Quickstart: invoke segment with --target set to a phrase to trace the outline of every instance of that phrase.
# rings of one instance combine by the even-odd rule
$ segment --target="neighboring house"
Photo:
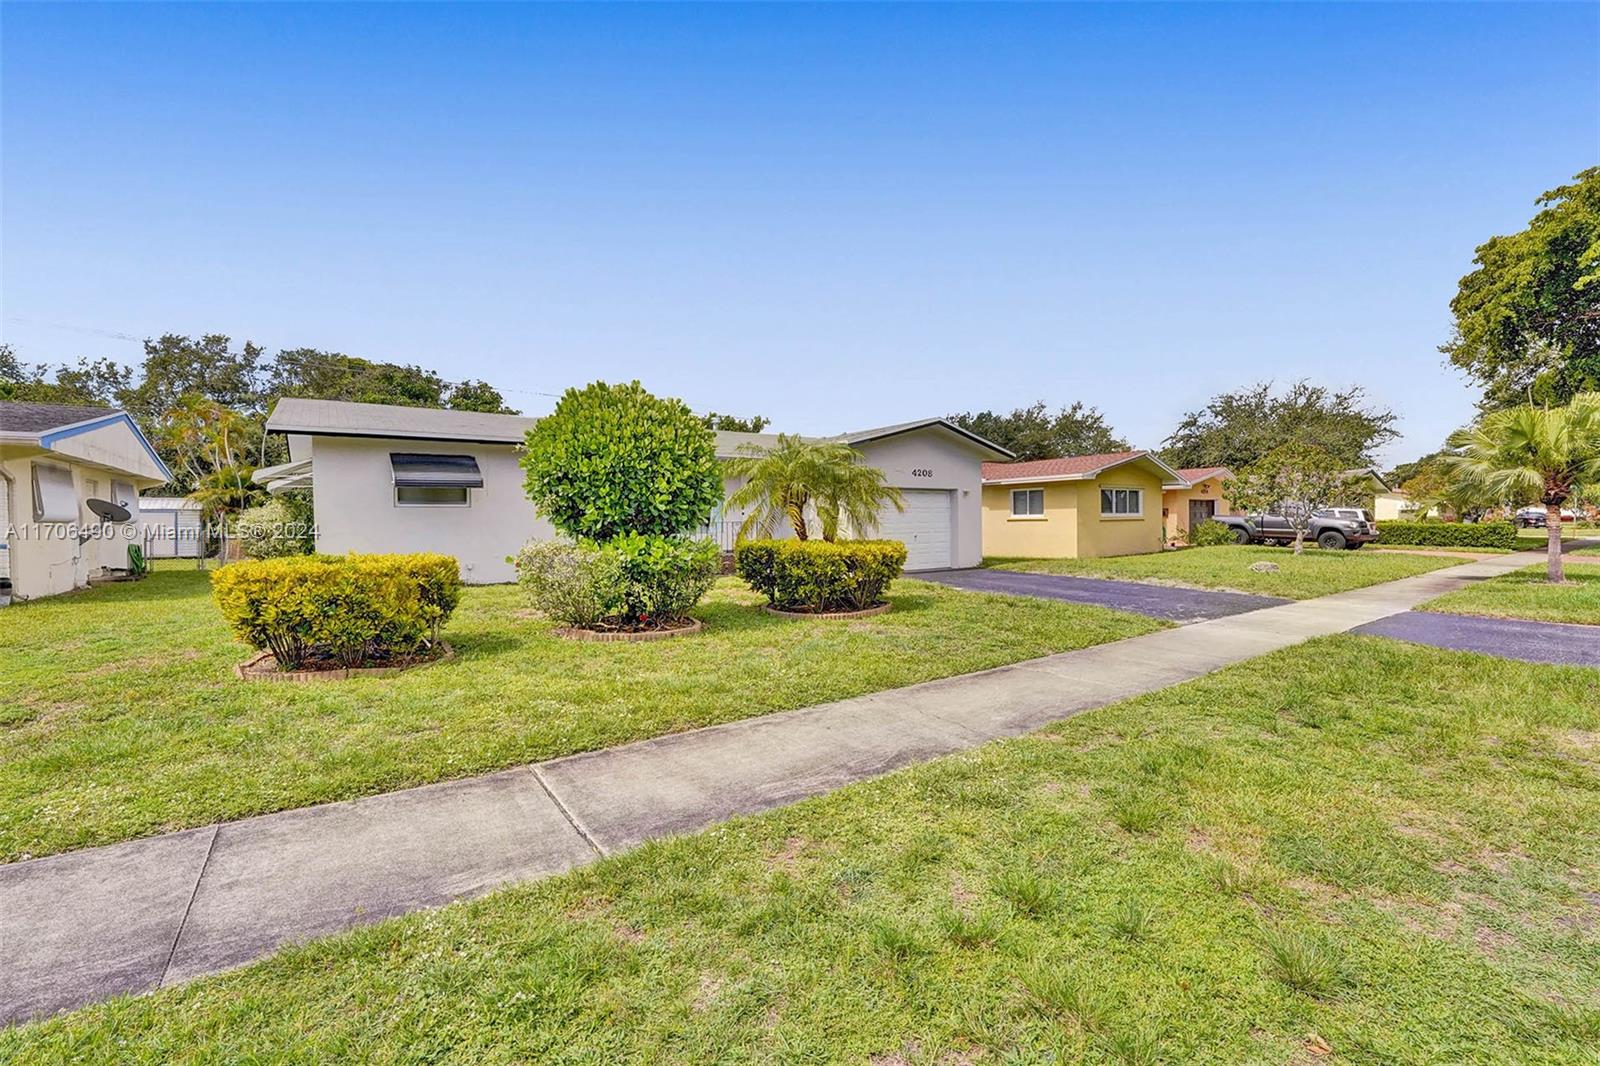
[[[1415,520],[1421,518],[1440,518],[1443,514],[1438,506],[1431,506],[1425,514],[1417,514],[1417,504],[1402,490],[1376,491],[1374,499],[1374,519],[1378,521]]]
[[[201,504],[186,497],[141,496],[139,500],[139,513],[137,519],[140,531],[140,542],[147,558],[199,558],[204,550]]]
[[[1176,473],[1185,484],[1180,487],[1168,487],[1163,491],[1162,504],[1166,536],[1169,542],[1181,542],[1186,532],[1217,515],[1227,515],[1236,513],[1224,494],[1223,483],[1234,475],[1226,466],[1197,468],[1179,468]]]
[[[989,462],[983,463],[983,546],[985,555],[1000,557],[1093,557],[1147,553],[1161,550],[1166,539],[1160,504],[1165,489],[1188,489],[1188,482],[1146,450],[1120,452],[1013,463]]]
[[[139,490],[169,482],[171,474],[127,413],[103,407],[0,401],[0,576],[10,579],[15,597],[26,600],[80,589],[103,570],[128,567],[127,548],[138,541]],[[130,520],[122,523],[105,523],[86,506],[91,499],[116,503],[130,510]]]
[[[275,406],[266,428],[287,437],[291,462],[256,472],[256,480],[275,493],[302,487],[312,490],[318,549],[329,553],[435,551],[456,556],[468,583],[511,581],[516,574],[506,559],[528,540],[555,536],[553,528],[536,514],[526,495],[517,450],[535,419],[521,416],[286,398]],[[905,495],[905,513],[886,507],[874,535],[907,543],[909,571],[974,566],[982,559],[982,460],[1011,454],[943,420],[934,418],[837,436],[855,447]],[[718,457],[733,458],[742,446],[775,443],[777,434],[717,433]],[[731,547],[731,532],[743,515],[718,512],[706,531]]]

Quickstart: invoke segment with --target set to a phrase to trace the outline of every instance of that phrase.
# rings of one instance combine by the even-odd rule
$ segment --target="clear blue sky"
[[[310,346],[434,367],[450,378],[485,377],[531,414],[572,383],[635,377],[700,409],[767,414],[783,430],[834,431],[965,409],[1086,400],[1138,445],[1156,446],[1180,415],[1215,393],[1265,377],[1362,384],[1403,414],[1407,439],[1387,459],[1427,450],[1470,414],[1474,393],[1440,362],[1451,293],[1483,238],[1522,227],[1539,192],[1600,161],[1600,5],[880,7],[472,6],[5,6],[3,36],[3,334],[29,360],[138,356],[138,343],[110,335],[223,332],[268,346]]]

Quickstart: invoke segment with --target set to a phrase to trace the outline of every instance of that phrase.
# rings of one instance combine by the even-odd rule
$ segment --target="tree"
[[[146,340],[139,384],[123,391],[117,401],[146,428],[179,405],[184,396],[197,396],[247,415],[262,414],[265,398],[257,379],[263,350],[247,340],[240,350],[234,350],[228,335],[208,334],[196,340],[184,335],[166,334],[156,340]]]
[[[447,382],[437,373],[418,366],[379,362],[306,347],[279,351],[267,369],[264,392],[271,397],[287,396],[355,402],[505,413],[515,413],[496,389],[482,381]]]
[[[712,412],[702,417],[706,426],[714,431],[760,433],[771,422],[766,416],[756,415],[745,418]]]
[[[1254,463],[1240,467],[1235,477],[1224,481],[1224,495],[1235,505],[1251,513],[1266,513],[1284,516],[1295,531],[1294,553],[1301,554],[1312,517],[1317,511],[1358,499],[1367,492],[1363,478],[1347,475],[1343,462],[1324,449],[1300,442],[1290,442],[1279,446]]]
[[[1407,498],[1406,508],[1420,518],[1435,510],[1455,518],[1476,521],[1491,509],[1505,501],[1487,493],[1480,487],[1456,477],[1448,464],[1449,452],[1438,452],[1413,464],[1402,464],[1412,472],[1397,484]]]
[[[861,534],[876,528],[878,513],[886,503],[904,511],[904,500],[899,490],[884,484],[884,471],[866,465],[863,454],[843,442],[810,440],[782,433],[774,445],[741,447],[739,455],[725,464],[728,477],[744,482],[727,500],[730,507],[750,509],[738,532],[738,540],[748,539],[753,531],[763,538],[771,537],[786,522],[800,541],[812,539],[808,512],[815,514],[821,539],[833,543],[846,528]]]
[[[251,447],[259,436],[259,422],[235,410],[201,396],[192,394],[180,397],[179,401],[156,421],[152,440],[174,473],[174,484],[202,506],[203,517],[235,513],[261,500],[264,493],[251,481],[256,459]]]
[[[1029,407],[1013,409],[1008,415],[992,411],[964,412],[947,416],[947,420],[1014,453],[1018,461],[1123,451],[1130,447],[1126,441],[1116,436],[1098,409],[1076,402],[1052,414],[1042,400]]]
[[[1475,250],[1476,269],[1462,278],[1451,304],[1455,324],[1451,339],[1439,349],[1485,389],[1482,407],[1491,410],[1523,403],[1563,404],[1579,392],[1600,390],[1600,167],[1592,167],[1576,175],[1573,183],[1547,191],[1535,201],[1541,208],[1526,229],[1508,236],[1495,236]]]
[[[1188,413],[1163,444],[1162,459],[1174,468],[1224,466],[1239,471],[1286,444],[1299,443],[1325,452],[1345,467],[1372,465],[1375,449],[1400,435],[1394,426],[1399,417],[1388,409],[1368,405],[1361,386],[1335,391],[1303,380],[1291,384],[1280,396],[1270,381],[1214,397],[1205,408]]]
[[[1447,460],[1451,469],[1465,484],[1503,499],[1535,498],[1545,505],[1547,517],[1547,579],[1554,584],[1564,581],[1561,547],[1561,508],[1569,499],[1600,482],[1600,392],[1578,393],[1566,407],[1552,408],[1529,405],[1489,412],[1471,427],[1456,432],[1448,442],[1457,452]]]
[[[528,430],[520,462],[526,473],[526,492],[540,514],[560,530],[573,537],[609,541],[625,534],[672,535],[704,525],[723,495],[722,473],[716,458],[713,432],[679,400],[654,397],[636,381],[625,385],[596,382],[582,389],[568,389],[551,413]]]
[[[79,405],[114,405],[119,390],[126,387],[130,371],[108,360],[80,360],[76,367],[61,366],[53,373],[54,380],[48,380],[49,370],[45,365],[23,363],[10,345],[0,343],[0,400]]]

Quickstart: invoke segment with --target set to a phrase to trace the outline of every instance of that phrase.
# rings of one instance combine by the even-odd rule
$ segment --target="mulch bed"
[[[781,617],[796,619],[849,619],[869,617],[884,614],[891,609],[892,603],[884,602],[862,610],[825,612],[782,609],[767,604],[762,608],[768,613]]]
[[[455,651],[446,643],[441,640],[431,654],[395,657],[377,665],[354,668],[348,668],[331,659],[312,660],[297,670],[281,670],[270,651],[263,651],[234,667],[236,676],[242,680],[255,681],[311,682],[344,680],[359,677],[385,677],[437,664],[455,658]]]
[[[569,627],[558,628],[554,631],[557,636],[567,639],[592,642],[637,642],[658,640],[700,633],[704,625],[699,619],[688,619],[673,625],[634,630],[622,629],[593,629]]]

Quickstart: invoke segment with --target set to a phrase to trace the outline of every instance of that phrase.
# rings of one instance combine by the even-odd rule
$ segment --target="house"
[[[1227,466],[1178,468],[1177,473],[1185,485],[1163,489],[1162,503],[1166,537],[1169,542],[1182,542],[1187,532],[1203,522],[1216,516],[1236,513],[1223,491],[1223,483],[1234,476]]]
[[[493,583],[515,579],[507,558],[529,539],[554,537],[555,530],[535,512],[526,495],[517,451],[535,419],[520,416],[292,398],[283,398],[273,410],[266,428],[287,438],[290,462],[256,472],[255,479],[274,493],[310,488],[319,550],[331,553],[437,551],[456,556],[468,583]],[[834,436],[858,449],[905,497],[904,513],[886,507],[875,535],[907,543],[909,571],[975,566],[982,558],[982,464],[985,459],[1010,457],[1010,453],[944,420],[931,418]],[[743,446],[775,443],[776,434],[717,433],[717,456],[732,459]],[[726,548],[742,515],[719,510],[704,533],[717,536]]]
[[[139,490],[168,482],[172,475],[127,412],[103,407],[0,401],[0,577],[10,581],[15,598],[28,599],[49,596],[89,585],[89,579],[107,569],[126,569],[128,545],[138,543]],[[123,522],[105,521],[90,509],[89,501],[116,503],[130,513]]]
[[[1146,450],[1120,452],[1021,462],[987,462],[983,464],[983,546],[985,555],[1001,557],[1094,557],[1156,552],[1165,545],[1165,528],[1158,504],[1167,488],[1186,489],[1189,482]]]

